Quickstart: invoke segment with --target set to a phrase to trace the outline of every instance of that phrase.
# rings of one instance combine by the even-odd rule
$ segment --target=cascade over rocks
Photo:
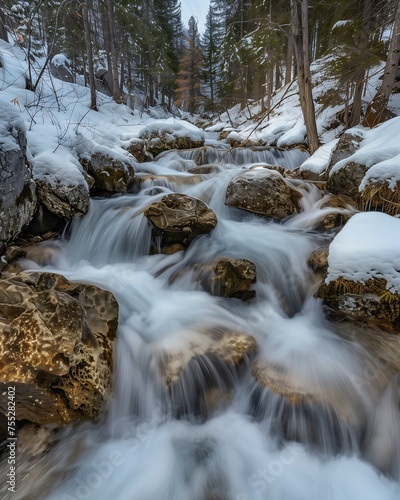
[[[113,364],[113,345],[118,323],[118,305],[112,294],[95,286],[70,282],[60,275],[37,272],[24,272],[0,281],[0,309],[2,313],[0,320],[0,383],[16,386],[16,412],[18,419],[40,424],[50,424],[64,425],[77,420],[99,418],[109,397]],[[0,403],[0,412],[6,414],[6,399]]]
[[[320,231],[325,231],[338,230],[345,224],[346,224],[351,217],[357,210],[357,204],[350,197],[343,195],[327,195],[322,201],[320,205],[320,210],[331,209],[333,210],[331,212],[327,213],[318,221],[314,227],[315,230]]]
[[[173,405],[176,405],[176,412],[181,413],[194,408],[202,414],[206,414],[220,406],[222,402],[230,398],[235,378],[233,375],[246,368],[257,352],[257,344],[254,338],[246,333],[215,326],[190,339],[190,344],[186,347],[182,346],[180,350],[166,351],[162,354],[159,365],[159,372],[162,383],[168,390]],[[210,369],[214,375],[210,378]],[[180,406],[185,403],[187,407]]]
[[[85,158],[81,160],[82,165],[87,172],[94,180],[93,188],[102,191],[114,193],[126,193],[134,181],[134,169],[129,161],[124,162],[115,160],[101,153],[93,153],[89,160]]]
[[[162,253],[175,253],[167,250],[173,246],[174,251],[178,251],[188,247],[195,238],[200,235],[207,234],[213,230],[217,224],[217,219],[215,214],[205,203],[198,199],[186,195],[173,193],[166,195],[158,202],[153,203],[145,210],[144,215],[153,224],[153,242],[156,250],[159,246]]]
[[[304,385],[302,380],[293,375],[291,371],[274,363],[269,363],[263,358],[254,363],[251,371],[252,397],[250,401],[252,405],[252,411],[256,417],[263,418],[266,411],[272,421],[272,431],[283,434],[286,439],[301,441],[305,439],[322,448],[326,447],[326,435],[335,432],[336,438],[335,446],[342,447],[348,438],[349,429],[359,438],[364,425],[364,421],[360,411],[357,395],[352,387],[344,385],[340,387],[325,381],[326,387],[317,383]],[[292,421],[297,421],[297,425],[293,426]]]
[[[17,112],[14,106],[4,100],[0,102],[2,115],[0,119],[0,252],[4,249],[7,243],[15,238],[30,221],[35,211],[37,201],[35,184],[32,178],[31,171],[26,162],[26,149],[27,143],[24,123]]]
[[[262,171],[258,170],[250,170],[234,177],[229,184],[227,189],[225,203],[226,205],[274,218],[281,219],[294,214],[299,210],[299,202],[301,195],[298,191],[291,187],[289,183],[285,180],[279,172],[263,169]]]

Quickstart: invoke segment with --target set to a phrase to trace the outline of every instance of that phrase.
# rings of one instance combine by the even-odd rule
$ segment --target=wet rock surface
[[[217,219],[214,213],[205,203],[198,199],[182,194],[170,194],[165,196],[158,202],[153,203],[145,210],[144,215],[153,224],[153,241],[156,246],[159,239],[159,247],[163,253],[166,253],[171,245],[182,245],[185,249],[197,236],[207,234],[213,230],[217,224]]]
[[[118,321],[118,306],[112,294],[95,286],[70,282],[60,275],[36,272],[24,272],[0,281],[0,383],[15,386],[16,394],[16,413],[18,420],[26,420],[38,424],[52,424],[63,425],[76,420],[97,418],[102,414],[110,394],[114,342]],[[0,410],[3,414],[7,411],[3,401],[0,405]]]
[[[206,276],[202,278],[201,282],[206,290],[213,295],[229,298],[237,298],[245,301],[250,300],[255,297],[256,293],[251,287],[256,281],[256,265],[245,259],[221,258],[214,263],[209,270],[205,272]]]
[[[253,170],[239,175],[233,178],[229,184],[227,189],[225,203],[226,205],[274,218],[281,219],[298,212],[301,194],[289,185],[278,172]]]
[[[78,217],[83,217],[87,212],[89,208],[89,203],[90,197],[88,187],[83,184],[75,185],[67,185],[60,182],[48,182],[44,180],[37,180],[36,182],[38,199],[51,213],[59,217],[67,219]]]

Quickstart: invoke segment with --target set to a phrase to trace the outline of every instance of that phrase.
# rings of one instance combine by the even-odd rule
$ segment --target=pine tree
[[[161,100],[163,105],[165,105],[165,98],[168,98],[168,107],[170,110],[175,91],[175,83],[179,70],[179,62],[181,54],[182,36],[181,9],[179,0],[154,0],[156,18],[162,34],[160,39],[161,45],[160,49],[167,56],[163,59],[160,75]]]
[[[189,19],[188,26],[188,31],[183,49],[183,54],[180,61],[180,70],[178,76],[175,103],[178,107],[193,114],[199,109],[202,98],[200,90],[201,86],[202,58],[202,54],[197,24],[193,16]]]
[[[387,58],[382,83],[367,109],[363,125],[372,127],[375,126],[386,119],[390,115],[387,111],[387,105],[391,94],[395,85],[396,77],[400,63],[400,1],[397,8],[393,25],[392,34]]]
[[[205,83],[209,89],[209,103],[205,105],[214,111],[218,107],[220,94],[221,72],[222,68],[221,64],[222,54],[222,48],[224,41],[226,25],[226,0],[211,0],[206,20],[205,31],[202,39],[202,43],[204,59],[204,73]]]

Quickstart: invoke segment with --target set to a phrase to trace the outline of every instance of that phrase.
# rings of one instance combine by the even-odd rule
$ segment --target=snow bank
[[[338,162],[331,170],[330,175],[331,175],[352,161],[366,166],[368,170],[359,187],[361,192],[369,182],[388,182],[389,186],[393,189],[400,180],[400,117],[396,117],[388,121],[373,129],[363,131],[363,139],[358,150],[352,155]],[[359,132],[359,129],[350,129],[347,133]]]
[[[329,165],[332,152],[336,146],[339,140],[335,139],[330,141],[322,146],[310,157],[300,166],[300,171],[308,171],[317,174],[321,174],[327,169]]]
[[[28,66],[27,59],[23,52],[18,48],[11,45],[3,40],[0,39],[0,60],[1,64],[0,71],[0,90],[4,90],[10,87],[25,89],[28,71]]]
[[[159,120],[147,124],[141,131],[139,135],[141,137],[155,137],[169,134],[178,137],[188,137],[192,142],[204,141],[205,137],[204,131],[189,122],[183,121],[179,121],[174,118],[170,118],[166,120]]]
[[[329,248],[327,284],[341,277],[349,280],[363,283],[372,278],[383,278],[387,280],[389,289],[400,292],[400,219],[378,212],[366,212],[354,215],[334,239]]]
[[[25,124],[19,112],[18,108],[0,97],[0,148],[4,151],[15,150],[17,142],[16,140],[19,130],[25,133]]]

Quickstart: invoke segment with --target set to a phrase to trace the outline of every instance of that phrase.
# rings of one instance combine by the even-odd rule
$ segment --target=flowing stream
[[[303,195],[301,213],[278,223],[224,205],[226,187],[233,176],[256,163],[283,164],[294,169],[305,157],[305,152],[241,151],[222,159],[223,153],[210,151],[200,161],[217,165],[217,171],[208,175],[189,174],[187,170],[196,166],[194,152],[162,154],[157,161],[136,166],[142,182],[136,193],[92,201],[90,211],[82,221],[73,222],[68,239],[60,243],[60,256],[50,269],[64,274],[68,279],[94,283],[113,292],[120,305],[120,323],[116,345],[113,400],[103,423],[65,429],[34,482],[39,492],[23,498],[121,500],[380,500],[400,498],[399,473],[399,380],[379,367],[368,351],[325,320],[320,302],[313,298],[317,280],[306,263],[311,251],[329,242],[332,236],[313,231],[316,221],[333,209],[321,209],[322,194],[315,186],[293,181]],[[197,238],[184,253],[149,255],[152,228],[142,214],[146,206],[170,192],[184,193],[203,200],[218,216],[217,228],[209,235]],[[212,296],[203,289],[198,270],[220,257],[249,259],[257,268],[256,298],[250,302]],[[226,347],[232,332],[258,344],[255,352],[243,357],[239,367],[226,361]]]

